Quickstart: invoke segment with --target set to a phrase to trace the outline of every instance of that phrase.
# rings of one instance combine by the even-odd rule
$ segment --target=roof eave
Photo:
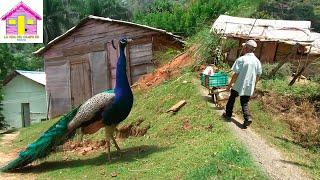
[[[57,37],[51,41],[45,46],[41,48],[34,52],[32,53],[36,56],[43,56],[43,53],[46,51],[55,44],[62,40],[63,39],[81,26],[88,21],[92,19],[95,20],[99,21],[104,21],[122,23],[139,27],[150,29],[173,37],[176,41],[180,43],[185,44],[185,42],[183,41],[181,36],[174,35],[173,33],[165,31],[166,30],[159,29],[144,25],[134,23],[120,20],[116,20],[114,19],[101,17],[97,16],[89,15],[89,16],[83,19],[75,26],[71,28],[63,34]]]

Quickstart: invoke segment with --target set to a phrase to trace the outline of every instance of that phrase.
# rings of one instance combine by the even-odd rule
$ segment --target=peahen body
[[[114,91],[104,91],[94,96],[78,107],[72,110],[64,116],[56,123],[45,132],[43,134],[40,138],[28,146],[25,150],[20,152],[18,157],[7,165],[1,168],[1,172],[9,171],[23,167],[32,162],[38,159],[43,158],[50,154],[55,147],[61,145],[67,140],[74,136],[76,130],[80,128],[83,134],[91,134],[97,132],[100,128],[105,127],[107,147],[107,153],[109,161],[111,160],[110,155],[110,140],[113,141],[118,151],[121,151],[114,138],[114,133],[118,124],[127,118],[131,110],[133,102],[133,95],[127,78],[126,69],[126,59],[124,50],[128,40],[124,38],[119,41],[120,55],[117,62],[116,75],[116,85]]]

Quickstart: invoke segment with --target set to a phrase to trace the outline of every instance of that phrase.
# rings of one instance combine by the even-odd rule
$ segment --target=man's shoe
[[[231,121],[232,119],[232,117],[227,116],[226,113],[223,113],[222,116],[226,121]]]
[[[243,124],[243,128],[246,129],[247,129],[248,125],[249,127],[252,122],[251,120],[245,120]]]

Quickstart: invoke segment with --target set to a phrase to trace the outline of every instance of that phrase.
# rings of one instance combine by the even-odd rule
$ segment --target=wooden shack
[[[229,39],[236,41],[236,46],[230,49],[227,55],[227,59],[231,64],[238,57],[240,56],[242,45],[245,42],[249,39],[252,39],[256,41],[258,46],[254,54],[259,58],[262,63],[272,63],[285,60],[290,54],[290,60],[294,62],[317,59],[316,58],[320,57],[320,50],[319,52],[320,44],[320,34],[311,31],[311,22],[309,21],[276,20],[266,19],[259,19],[236,17],[225,15],[220,15],[213,25],[211,31]]]
[[[62,35],[50,42],[44,47],[35,52],[36,55],[45,57],[45,69],[47,84],[46,88],[49,104],[49,117],[51,118],[67,112],[73,107],[77,106],[90,97],[106,89],[112,89],[115,85],[115,72],[116,64],[119,48],[114,49],[112,45],[112,39],[116,47],[118,46],[118,40],[122,37],[131,38],[133,41],[128,44],[126,49],[127,63],[127,72],[130,83],[136,82],[140,76],[153,71],[154,67],[153,59],[155,51],[160,51],[169,48],[174,48],[178,49],[183,47],[183,43],[179,37],[163,30],[150,27],[129,22],[94,16],[90,15],[75,26]]]

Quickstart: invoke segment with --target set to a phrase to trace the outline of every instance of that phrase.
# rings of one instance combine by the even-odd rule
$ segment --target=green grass
[[[294,163],[303,169],[315,179],[320,179],[320,154],[318,150],[304,148],[297,144],[293,142],[294,135],[289,126],[285,121],[277,117],[276,114],[267,111],[267,107],[264,107],[259,99],[255,99],[249,102],[249,106],[250,112],[253,117],[253,122],[251,126],[255,131],[265,137],[268,142],[274,145],[288,156],[291,161],[290,163]],[[315,89],[319,88],[319,86],[312,83],[307,86],[297,84],[292,87],[287,87],[288,83],[284,80],[280,80],[276,79],[276,80],[263,80],[260,87],[265,90],[277,92],[279,95],[292,96],[296,98],[307,98],[316,94]],[[236,104],[236,113],[242,115],[241,108],[239,101]]]
[[[148,91],[141,91],[134,94],[135,97],[134,106],[128,119],[124,124],[140,119],[144,120],[142,126],[150,124],[151,127],[145,136],[136,138],[129,138],[119,144],[124,152],[122,157],[117,156],[112,148],[113,163],[109,164],[104,152],[100,151],[83,156],[79,156],[75,154],[66,154],[59,152],[51,155],[40,165],[26,170],[26,172],[35,173],[39,179],[45,179],[49,178],[60,179],[99,179],[110,178],[111,172],[116,172],[118,178],[123,179],[174,179],[178,178],[187,179],[266,179],[266,177],[261,171],[253,162],[251,157],[242,145],[237,141],[224,123],[212,108],[208,107],[207,103],[202,98],[195,84],[192,83],[193,73],[186,73],[179,79],[169,81]],[[15,148],[23,148],[30,142],[35,139],[55,121],[49,121],[40,124],[34,125],[28,128],[22,128],[19,137],[14,143]],[[182,99],[186,99],[187,103],[177,114],[165,113],[170,107]],[[100,131],[94,135],[86,138],[103,139],[103,131]],[[190,122],[190,129],[185,131],[182,127],[185,121]],[[68,156],[68,161],[63,161],[64,156]],[[185,79],[189,83],[182,83]]]
[[[290,81],[279,79],[275,79],[273,80],[262,80],[261,83],[261,89],[269,91],[271,90],[278,93],[282,95],[292,95],[293,97],[300,98],[306,98],[311,97],[318,96],[320,91],[320,86],[318,83],[310,82],[306,83],[308,84],[301,84],[297,83],[292,86],[288,86],[289,82]],[[269,88],[272,87],[272,89]]]

